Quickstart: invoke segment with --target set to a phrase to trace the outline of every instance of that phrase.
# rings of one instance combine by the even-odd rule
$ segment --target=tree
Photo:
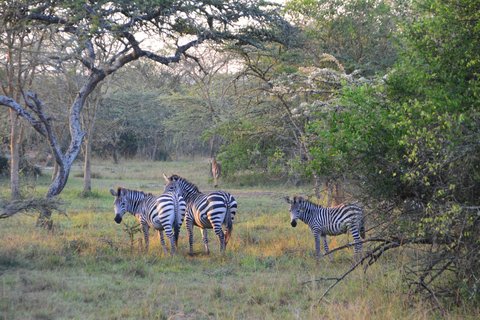
[[[278,7],[264,1],[252,2],[225,1],[215,2],[179,1],[151,1],[142,2],[106,1],[91,2],[75,1],[30,1],[20,2],[14,15],[15,20],[28,22],[28,30],[43,29],[51,30],[51,50],[46,57],[53,59],[59,64],[70,59],[78,59],[88,71],[85,81],[69,109],[70,144],[66,150],[61,149],[51,129],[51,121],[44,111],[44,105],[37,95],[29,94],[26,100],[27,109],[10,97],[0,96],[0,103],[12,109],[29,122],[39,133],[47,138],[59,168],[46,194],[47,198],[56,196],[63,190],[68,178],[71,166],[78,154],[85,134],[81,129],[80,120],[81,112],[88,97],[100,82],[127,64],[141,58],[146,58],[165,65],[178,62],[183,57],[196,58],[188,54],[189,49],[206,41],[231,41],[239,45],[258,45],[264,41],[279,39],[272,30],[278,32],[287,25],[278,13]],[[99,59],[98,50],[102,50],[102,43],[118,43],[119,50],[111,53],[110,57],[103,64]],[[154,39],[163,45],[158,53],[148,49],[145,38]],[[39,221],[50,220],[51,213],[46,211],[40,216]],[[250,25],[237,25],[239,21],[250,21]]]
[[[406,19],[411,14],[408,5],[410,0],[396,0],[392,1],[378,0],[322,0],[318,1],[302,0],[288,0],[285,8],[297,26],[301,26],[308,41],[305,42],[304,55],[310,59],[314,65],[320,60],[323,53],[331,54],[336,57],[345,68],[348,74],[358,69],[364,75],[370,75],[383,72],[393,65],[396,59],[396,51],[394,34],[398,28],[398,24]]]
[[[236,50],[238,56],[243,62],[243,69],[238,72],[236,86],[238,95],[243,97],[236,106],[237,110],[236,117],[224,125],[219,132],[226,141],[219,158],[224,164],[224,171],[228,176],[232,171],[251,170],[263,171],[274,177],[292,178],[297,182],[307,176],[313,178],[314,192],[317,197],[321,197],[321,181],[323,177],[314,170],[307,171],[307,164],[313,161],[310,147],[311,139],[306,129],[308,124],[320,116],[319,110],[329,111],[334,109],[339,90],[344,84],[354,81],[354,77],[345,73],[344,68],[335,57],[325,54],[318,58],[315,66],[309,66],[309,61],[304,59],[298,47],[289,48],[278,46],[271,46],[263,50]],[[332,198],[327,195],[327,203]]]
[[[179,140],[181,148],[185,147],[185,140],[189,141],[190,147],[186,146],[192,152],[200,153],[200,147],[204,147],[206,141],[208,141],[208,157],[214,157],[217,153],[221,144],[221,140],[217,133],[217,128],[233,117],[237,98],[234,93],[235,80],[236,74],[230,70],[235,63],[236,56],[216,46],[209,46],[205,45],[196,49],[196,55],[200,57],[195,61],[183,61],[176,71],[180,74],[183,84],[178,91],[162,100],[176,110],[171,118],[166,121],[166,130],[172,132],[174,139]],[[184,139],[180,137],[189,137]]]
[[[26,28],[24,23],[16,21],[14,16],[19,4],[11,1],[4,1],[0,7],[3,13],[0,24],[0,47],[4,50],[3,63],[1,64],[3,77],[1,85],[3,94],[12,97],[19,102],[23,97],[23,92],[25,87],[31,86],[39,63],[37,52],[43,41],[45,31],[32,32]],[[20,179],[19,175],[21,155],[20,148],[24,138],[24,124],[13,109],[9,110],[10,132],[9,138],[10,150],[10,180],[11,198],[15,200],[21,197],[20,190]]]
[[[394,69],[384,79],[345,90],[341,102],[342,110],[312,125],[310,129],[317,139],[313,152],[317,161],[312,164],[315,170],[347,173],[352,180],[360,182],[369,204],[377,204],[379,228],[371,233],[376,243],[365,260],[371,265],[386,251],[407,245],[418,249],[416,259],[406,269],[405,274],[413,292],[424,293],[441,308],[441,298],[448,298],[447,302],[476,302],[480,297],[479,285],[480,255],[480,174],[480,87],[479,83],[480,39],[478,26],[480,1],[450,1],[426,0],[416,3],[417,20],[404,28],[402,53]],[[323,156],[328,150],[328,157]]]

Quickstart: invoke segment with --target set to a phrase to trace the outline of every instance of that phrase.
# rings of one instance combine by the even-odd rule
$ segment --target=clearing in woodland
[[[114,222],[113,199],[108,188],[119,186],[161,194],[164,185],[163,174],[179,174],[197,185],[201,191],[213,190],[208,161],[200,159],[195,161],[161,162],[128,161],[116,165],[98,160],[93,167],[93,194],[87,197],[81,197],[82,183],[80,164],[76,167],[61,197],[65,203],[66,216],[55,214],[53,231],[49,232],[35,227],[36,215],[20,214],[0,221],[0,319],[278,319],[431,319],[441,315],[432,306],[412,299],[402,278],[402,266],[412,254],[404,250],[388,254],[365,272],[358,268],[319,301],[333,281],[326,279],[340,276],[350,268],[353,257],[352,249],[337,252],[332,263],[325,257],[317,264],[314,257],[314,241],[307,226],[302,223],[295,229],[290,226],[288,206],[282,198],[287,195],[312,194],[309,186],[295,187],[285,184],[244,186],[239,181],[227,183],[220,179],[218,188],[231,192],[238,199],[238,210],[232,236],[224,256],[220,255],[217,239],[209,229],[211,255],[204,255],[199,228],[194,228],[194,256],[189,256],[186,230],[182,227],[177,254],[173,257],[163,255],[157,233],[151,232],[150,252],[142,252],[141,233],[128,234],[126,228],[132,228],[136,220],[128,214],[120,226]],[[25,181],[24,194],[42,195],[48,185],[48,172],[36,182]],[[478,318],[478,311],[454,309],[447,314],[448,319]],[[350,234],[328,239],[332,249],[352,240]],[[8,196],[8,181],[1,180],[0,189],[2,196]]]

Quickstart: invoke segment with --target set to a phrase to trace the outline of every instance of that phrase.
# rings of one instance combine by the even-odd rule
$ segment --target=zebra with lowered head
[[[115,197],[114,204],[115,216],[114,221],[119,224],[122,220],[124,213],[129,212],[137,217],[142,227],[147,252],[149,248],[149,228],[152,227],[158,231],[163,251],[167,254],[167,248],[164,240],[163,229],[170,241],[171,255],[175,254],[175,249],[178,243],[179,232],[183,221],[186,209],[186,203],[182,196],[173,190],[172,192],[166,192],[159,196],[155,196],[149,193],[119,187],[117,191],[110,189],[111,194]]]
[[[184,198],[187,204],[187,210],[185,220],[189,240],[190,254],[193,254],[193,226],[198,226],[201,230],[206,253],[210,253],[208,245],[207,229],[213,229],[220,242],[220,251],[223,253],[230,239],[233,228],[233,222],[237,209],[237,203],[234,197],[230,193],[222,191],[216,191],[205,194],[199,191],[197,186],[176,174],[168,178],[164,173],[164,177],[167,183],[165,187],[166,192],[176,189]],[[224,232],[222,225],[226,227]]]
[[[291,227],[296,227],[298,219],[302,221],[308,225],[312,232],[315,240],[315,247],[317,260],[320,256],[320,238],[322,238],[326,255],[329,251],[327,240],[327,236],[339,235],[350,231],[354,240],[354,245],[355,259],[358,259],[362,251],[362,245],[361,238],[365,238],[364,219],[362,208],[354,204],[349,204],[332,207],[323,207],[313,203],[301,197],[293,197],[293,199],[286,197],[286,201],[290,204]]]

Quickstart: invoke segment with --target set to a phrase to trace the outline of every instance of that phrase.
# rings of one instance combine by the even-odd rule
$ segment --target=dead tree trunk
[[[21,198],[20,189],[19,171],[20,155],[21,131],[20,121],[16,113],[12,110],[10,110],[10,179],[11,199],[14,200]]]
[[[85,149],[84,156],[84,169],[83,190],[83,194],[85,195],[90,194],[92,189],[91,184],[91,138],[87,137],[84,142]]]

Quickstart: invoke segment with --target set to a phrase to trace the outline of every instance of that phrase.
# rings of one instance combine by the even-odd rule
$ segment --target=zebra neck
[[[309,210],[307,214],[307,210],[305,210],[299,217],[299,219],[303,221],[304,223],[309,224],[309,223],[312,219],[313,215],[310,214],[310,212]]]
[[[307,224],[313,219],[315,215],[314,213],[316,212],[320,212],[323,208],[315,205],[313,204],[308,203],[303,206],[304,209],[301,215],[299,216],[300,220],[301,220]]]
[[[188,192],[185,192],[184,194],[184,198],[187,203],[191,203],[195,201],[198,197],[202,195],[202,193],[197,190],[198,191],[192,190]]]
[[[141,210],[141,206],[144,201],[149,197],[144,194],[138,193],[130,198],[128,202],[127,209],[127,211],[134,215],[137,214],[139,214]]]

